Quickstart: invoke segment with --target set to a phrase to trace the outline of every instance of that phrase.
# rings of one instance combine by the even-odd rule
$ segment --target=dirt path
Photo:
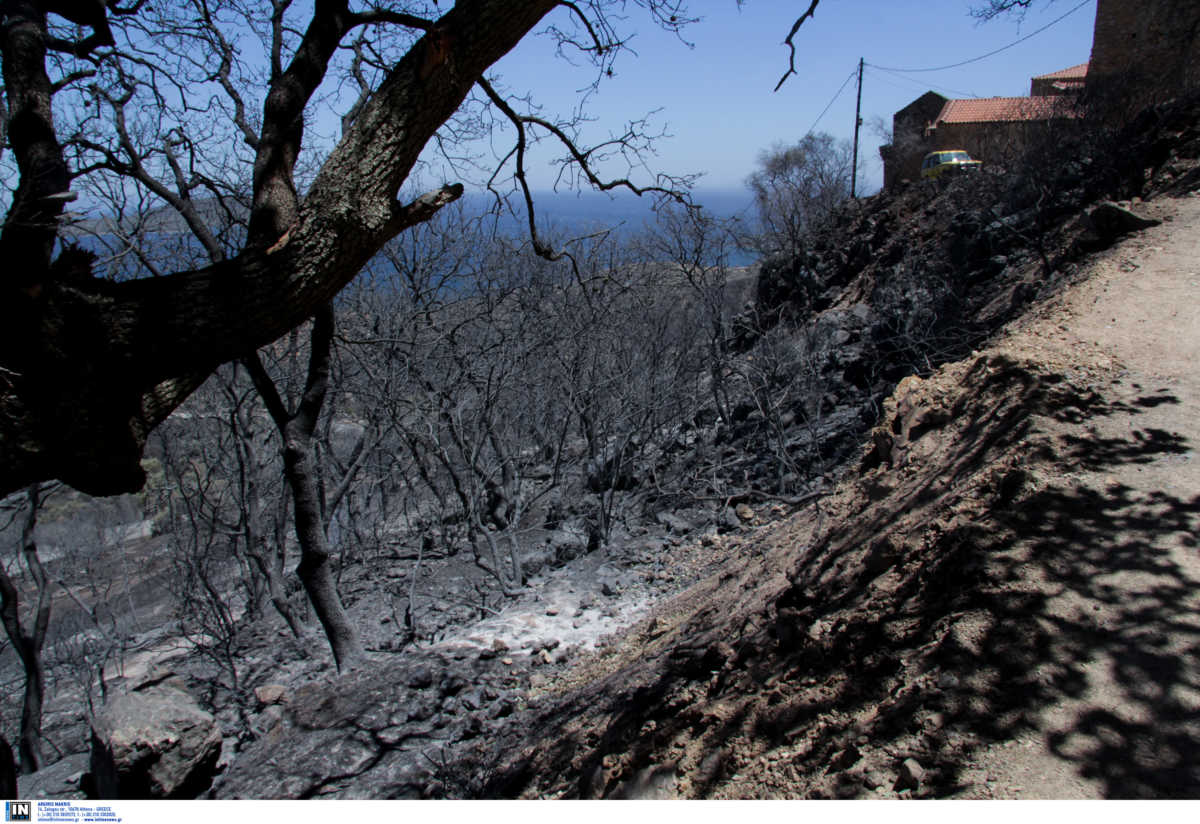
[[[1140,212],[1165,221],[1110,250],[1096,263],[1092,277],[1020,325],[1001,347],[1070,365],[1083,360],[1111,370],[1111,383],[1102,389],[1102,411],[1064,424],[1059,433],[1065,443],[1078,443],[1075,466],[1065,465],[1062,481],[1093,503],[1091,516],[1103,530],[1094,556],[1080,546],[1078,575],[1051,595],[1044,620],[1065,619],[1057,631],[1077,636],[1078,648],[1069,696],[1044,707],[1034,728],[1014,740],[986,748],[962,777],[966,797],[1029,798],[1195,797],[1200,794],[1200,554],[1195,530],[1200,506],[1200,208],[1200,197],[1145,205]]]

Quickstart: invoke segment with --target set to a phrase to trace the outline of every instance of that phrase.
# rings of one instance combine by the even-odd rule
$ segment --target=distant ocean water
[[[610,194],[594,192],[574,193],[534,192],[534,203],[540,231],[548,231],[558,235],[578,236],[604,229],[613,230],[618,236],[637,234],[653,226],[655,219],[653,208],[655,201],[652,195],[640,197],[625,191]],[[693,200],[714,217],[749,219],[752,213],[752,199],[749,191],[734,189],[701,189],[693,192]],[[750,265],[758,258],[755,253],[739,250],[734,253],[732,263],[736,266]],[[512,225],[504,227],[515,232],[526,232],[526,216],[523,212],[505,219]],[[481,196],[468,195],[467,209],[471,209],[473,197],[480,197],[480,206],[486,205]]]
[[[650,195],[639,197],[625,190],[610,194],[591,191],[582,193],[545,191],[533,194],[539,231],[556,238],[584,236],[605,230],[612,231],[617,238],[634,236],[652,228],[655,221],[654,198]],[[158,261],[165,271],[170,271],[181,261],[190,259],[195,267],[205,263],[204,250],[177,214],[164,209],[151,220],[152,231],[141,235],[143,242],[150,241],[144,252]],[[98,253],[101,259],[114,261],[114,268],[105,274],[122,279],[131,273],[120,271],[127,257],[118,254],[122,245],[112,232],[112,220],[102,217],[82,221],[66,233],[66,239]],[[693,200],[714,217],[749,219],[752,211],[752,198],[748,191],[735,189],[701,189],[693,192]],[[528,232],[523,204],[517,199],[512,202],[518,213],[505,215],[500,222],[501,230],[520,238]],[[468,213],[485,211],[495,203],[489,195],[472,192],[463,198],[463,207]],[[735,249],[729,262],[735,266],[747,266],[758,260],[755,253]]]

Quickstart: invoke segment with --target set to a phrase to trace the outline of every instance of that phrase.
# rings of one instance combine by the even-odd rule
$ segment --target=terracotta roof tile
[[[999,97],[975,99],[949,100],[942,109],[935,122],[947,123],[1013,122],[1072,117],[1076,117],[1071,100],[1055,97]]]
[[[1086,79],[1088,71],[1089,63],[1086,62],[1081,64],[1051,73],[1039,76],[1033,78],[1033,80],[1069,80],[1082,81]]]

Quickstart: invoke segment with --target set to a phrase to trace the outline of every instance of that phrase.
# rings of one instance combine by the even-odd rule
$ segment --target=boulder
[[[554,553],[555,560],[560,563],[573,560],[587,553],[589,548],[589,535],[584,528],[573,525],[567,525],[552,532],[549,537],[548,542]]]
[[[636,772],[630,779],[619,784],[609,793],[609,798],[625,800],[668,800],[678,797],[678,768],[676,763],[646,767]]]
[[[99,798],[145,799],[194,798],[211,786],[221,749],[222,734],[212,715],[201,708],[192,696],[177,687],[159,684],[146,690],[121,695],[104,706],[92,722],[91,789]]]
[[[1085,226],[1093,232],[1103,244],[1107,245],[1123,235],[1159,225],[1160,221],[1141,217],[1129,210],[1111,202],[1103,202],[1090,209],[1086,214]]]
[[[18,787],[2,797],[6,798],[72,800],[81,800],[86,798],[83,788],[83,778],[89,769],[87,753],[75,753],[44,767],[33,773],[18,776]]]
[[[267,684],[255,688],[254,693],[260,709],[273,705],[284,703],[286,698],[287,690],[283,685],[275,684]]]
[[[409,672],[405,682],[409,688],[418,690],[425,689],[433,685],[434,681],[434,676],[433,672],[429,666],[424,664],[418,664]]]
[[[925,777],[925,771],[921,764],[914,759],[910,758],[904,760],[900,766],[898,776],[894,786],[895,791],[918,790]]]
[[[524,548],[520,553],[521,568],[526,576],[532,576],[554,566],[557,560],[556,548],[550,544]]]
[[[667,527],[670,531],[678,535],[686,534],[696,529],[696,525],[692,522],[676,513],[667,511],[663,511],[655,514],[655,521],[663,526]]]

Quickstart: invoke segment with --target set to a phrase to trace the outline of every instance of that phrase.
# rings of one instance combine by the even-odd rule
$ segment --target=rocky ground
[[[1200,795],[1197,553],[1200,483],[1195,456],[1195,379],[1200,201],[1186,195],[1200,184],[1200,106],[1158,110],[1120,140],[1123,167],[1081,162],[1048,199],[1004,178],[987,181],[991,191],[927,186],[856,202],[798,259],[767,264],[736,344],[746,365],[788,355],[794,392],[775,410],[744,405],[727,427],[707,415],[645,468],[658,481],[722,476],[719,488],[681,490],[643,485],[608,548],[562,552],[550,534],[526,593],[504,602],[480,595],[465,554],[422,562],[380,557],[346,570],[341,589],[371,653],[369,667],[338,677],[313,639],[293,640],[277,619],[260,621],[241,639],[238,701],[221,689],[210,661],[167,636],[150,640],[119,686],[134,693],[185,686],[213,711],[223,740],[211,797],[582,797],[587,798],[1148,797]],[[89,758],[83,749],[22,782],[23,795],[76,795]],[[416,643],[405,631],[399,597],[414,579],[433,608],[418,616]],[[779,469],[804,463],[813,475],[801,480]],[[1094,201],[1112,195],[1130,198],[1119,206]]]
[[[1103,255],[1071,288],[1009,329],[996,343],[923,379],[907,378],[891,398],[856,473],[815,511],[800,513],[758,533],[725,570],[664,607],[558,685],[558,699],[525,726],[539,731],[516,758],[499,759],[485,779],[483,794],[526,797],[887,798],[1147,798],[1200,796],[1200,551],[1200,427],[1193,412],[1200,388],[1193,368],[1200,345],[1200,200],[1192,198],[1144,207],[1165,222]]]

